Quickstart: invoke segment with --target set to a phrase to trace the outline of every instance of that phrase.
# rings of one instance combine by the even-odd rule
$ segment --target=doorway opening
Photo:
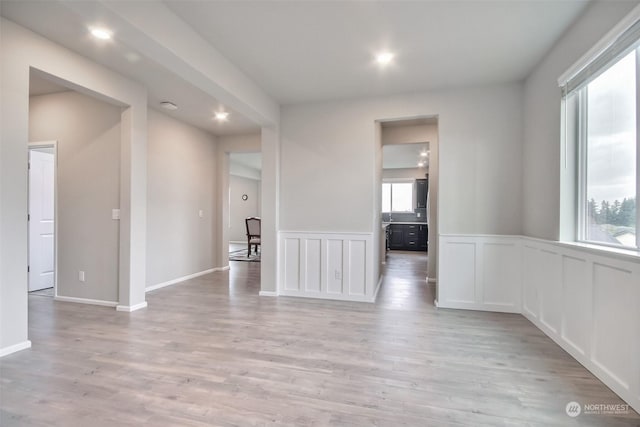
[[[56,258],[57,227],[56,214],[56,156],[57,145],[56,141],[30,143],[28,149],[29,156],[28,171],[28,291],[32,295],[55,297],[57,277]]]
[[[380,261],[386,284],[381,291],[389,300],[398,302],[402,305],[404,300],[414,298],[418,295],[430,299],[436,299],[437,289],[425,285],[436,283],[437,267],[437,195],[438,173],[438,117],[424,117],[422,118],[400,119],[380,121],[379,136],[381,148],[380,195],[379,201],[380,217],[383,232],[380,237],[381,249]]]
[[[119,300],[120,208],[120,170],[122,106],[107,102],[92,93],[82,91],[70,83],[38,70],[31,69],[29,83],[29,138],[33,141],[48,141],[29,144],[29,267],[28,289],[34,291],[52,296],[54,300],[117,307]]]
[[[260,262],[261,251],[260,236],[261,215],[262,155],[259,151],[249,153],[229,153],[229,204],[228,223],[229,261],[235,261]]]

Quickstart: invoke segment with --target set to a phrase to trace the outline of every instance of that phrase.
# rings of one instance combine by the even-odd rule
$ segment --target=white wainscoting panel
[[[521,237],[523,248],[523,293],[524,297],[522,314],[538,327],[628,403],[636,410],[640,412],[640,258],[623,257],[603,251],[599,253],[576,246],[525,237]]]
[[[541,280],[538,284],[539,308],[539,321],[555,334],[560,331],[562,299],[562,271],[561,258],[558,251],[547,249],[542,249],[539,254],[538,259],[539,263],[538,268],[542,265],[547,266],[542,270]]]
[[[521,313],[522,252],[520,236],[440,235],[439,248],[438,308],[456,308],[516,313]]]
[[[519,236],[453,235],[440,235],[440,250],[437,307],[521,313],[620,396],[636,410],[640,412],[640,257],[620,255],[602,250],[597,251],[579,246]]]
[[[542,279],[542,272],[539,268],[540,263],[539,258],[539,250],[535,247],[533,247],[524,241],[522,249],[523,266],[522,291],[523,299],[522,308],[522,312],[533,318],[538,318],[539,307],[538,284]]]
[[[278,291],[278,295],[332,299],[354,301],[373,302],[377,291],[378,281],[373,279],[373,257],[374,253],[372,233],[295,232],[294,231],[279,232],[281,254],[279,263],[281,282]]]
[[[587,260],[564,255],[562,257],[562,286],[563,290],[562,309],[565,313],[561,318],[561,333],[564,340],[577,351],[581,354],[586,354],[591,344],[591,339],[587,325],[591,325],[592,319],[592,311],[584,308],[592,307],[592,291],[591,276],[589,273],[589,266]]]

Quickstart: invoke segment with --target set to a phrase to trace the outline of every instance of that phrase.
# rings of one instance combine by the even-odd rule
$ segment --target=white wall
[[[261,171],[257,170],[257,169],[240,164],[231,160],[229,167],[229,171],[230,175],[233,175],[260,181],[261,179]]]
[[[248,217],[260,217],[260,210],[261,202],[260,195],[261,181],[240,176],[230,175],[230,190],[229,194],[230,200],[229,237],[229,241],[242,242],[246,243],[246,232],[245,219]],[[244,193],[248,196],[247,201],[241,199]]]
[[[564,35],[526,80],[524,106],[526,120],[525,124],[523,156],[523,233],[530,236],[554,240],[559,239],[560,217],[560,172],[561,168],[560,159],[561,147],[560,143],[561,95],[557,80],[567,69],[585,53],[628,12],[639,3],[634,1],[626,2],[618,1],[612,2],[601,1],[590,4],[584,13]]]
[[[180,278],[222,266],[215,263],[218,240],[215,225],[220,214],[217,208],[217,156],[216,137],[150,108],[148,115],[148,196],[147,223],[147,287],[151,287]]]
[[[146,218],[146,127],[147,99],[144,87],[121,76],[2,18],[0,22],[0,61],[1,73],[0,80],[2,123],[0,132],[0,356],[28,347],[27,324],[27,165],[26,167],[29,112],[29,75],[31,67],[58,77],[84,93],[90,92],[104,100],[126,107],[121,114],[120,181],[120,205],[121,211],[120,228],[119,287],[118,291],[120,308],[124,310],[136,309],[144,306]]]
[[[29,105],[29,142],[57,140],[57,206],[58,210],[57,295],[59,296],[118,302],[119,222],[111,219],[111,210],[119,207],[120,187],[120,108],[73,91],[48,95],[31,97]],[[85,272],[85,282],[80,282],[77,275],[80,270]]]
[[[381,136],[383,145],[387,145],[413,143],[421,143],[430,142],[430,149],[432,144],[437,144],[438,138],[438,129],[436,124],[429,124],[427,125],[388,126],[382,128]]]
[[[516,83],[496,86],[357,100],[286,106],[282,110],[281,151],[281,211],[280,224],[282,230],[370,232],[374,229],[374,193],[372,182],[375,176],[375,120],[430,115],[439,115],[440,169],[439,204],[440,232],[519,234],[521,229],[521,185],[522,87]]]
[[[428,169],[424,168],[396,168],[392,169],[382,169],[382,179],[388,179],[392,180],[397,179],[424,179],[428,173]]]
[[[439,163],[438,198],[439,233],[521,234],[521,202],[522,86],[517,83],[492,86],[365,99],[284,106],[281,113],[280,232],[297,232],[302,236],[309,232],[373,233],[373,247],[377,248],[381,237],[379,227],[380,216],[381,150],[382,135],[376,120],[395,119],[422,116],[438,116],[438,152],[433,154]],[[380,260],[374,259],[374,277]],[[430,265],[430,270],[438,268],[435,262]]]

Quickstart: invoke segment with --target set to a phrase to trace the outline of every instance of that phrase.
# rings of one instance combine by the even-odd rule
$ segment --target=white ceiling
[[[261,171],[262,156],[261,153],[230,153],[230,162],[239,165],[260,171]]]
[[[560,1],[529,0],[497,1],[461,0],[457,1],[175,1],[159,1],[135,2],[135,9],[148,8],[151,15],[162,4],[199,34],[280,103],[293,103],[342,98],[400,93],[459,86],[477,85],[522,80],[588,3],[584,0]],[[228,123],[219,124],[211,120],[213,112],[226,107],[192,83],[195,76],[178,76],[155,60],[159,39],[154,39],[108,7],[109,1],[76,2],[69,0],[2,0],[1,12],[3,16],[145,85],[149,93],[149,104],[155,108],[160,101],[168,100],[178,104],[179,110],[168,114],[218,135],[258,131],[258,125],[232,110]],[[112,25],[116,36],[108,43],[98,43],[88,35],[87,26],[96,22]],[[397,54],[394,63],[383,71],[373,64],[373,54],[382,49],[388,49]],[[165,36],[172,37],[173,27],[167,26]]]
[[[418,162],[422,159],[426,159],[420,153],[429,151],[429,144],[413,143],[409,144],[403,144],[383,145],[383,169],[395,169],[414,168],[418,167]],[[426,157],[427,161],[425,167],[428,167],[428,157]]]
[[[127,41],[129,37],[138,37],[137,33],[131,36],[118,32],[112,41],[101,43],[93,39],[88,33],[88,22],[61,1],[2,0],[1,12],[3,16],[95,61],[147,86],[149,105],[169,115],[217,135],[223,135],[256,132],[260,129],[258,125],[232,110],[222,105],[218,101],[131,47]],[[230,113],[228,122],[218,123],[212,119],[214,112],[223,109]],[[161,110],[158,104],[163,101],[170,101],[178,105],[178,111]],[[102,9],[97,1],[95,5],[95,15],[103,17],[102,21],[106,21],[107,11]]]
[[[436,1],[193,1],[171,0],[164,2],[221,52],[282,104],[298,103],[318,100],[410,92],[456,86],[460,87],[521,80],[527,75],[587,4],[584,0],[561,1],[522,0],[482,1]],[[386,48],[396,54],[394,65],[380,71],[374,64],[373,54]]]

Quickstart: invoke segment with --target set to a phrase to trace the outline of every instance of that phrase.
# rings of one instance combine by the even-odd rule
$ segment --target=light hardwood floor
[[[259,297],[259,263],[235,262],[230,272],[218,272],[146,294],[149,308],[132,313],[121,313],[109,308],[60,302],[41,296],[29,297],[29,332],[34,348],[0,359],[0,426],[221,426],[280,425],[303,426],[445,426],[449,425],[614,426],[640,426],[640,417],[633,411],[624,416],[585,415],[570,419],[565,412],[566,402],[593,403],[623,403],[616,395],[520,315],[434,309],[432,288],[425,286],[426,255],[391,252],[377,304],[336,302],[304,299]]]

